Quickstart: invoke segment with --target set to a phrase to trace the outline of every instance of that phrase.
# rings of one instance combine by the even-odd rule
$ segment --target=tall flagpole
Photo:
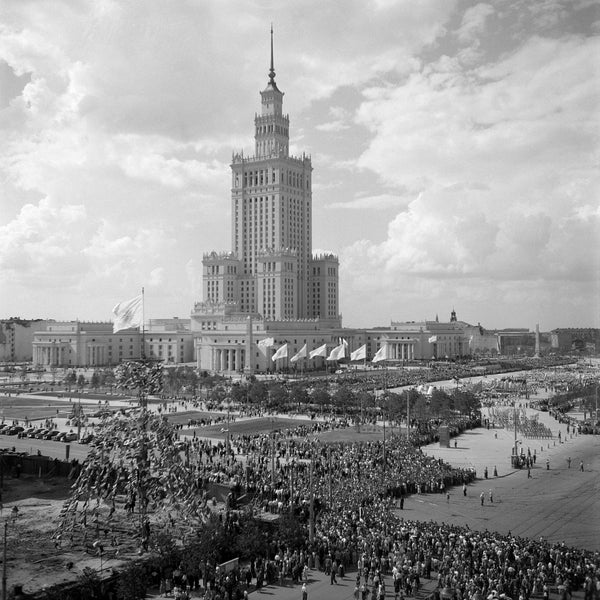
[[[145,353],[145,300],[144,287],[142,287],[142,340],[141,357],[143,361],[146,358]]]

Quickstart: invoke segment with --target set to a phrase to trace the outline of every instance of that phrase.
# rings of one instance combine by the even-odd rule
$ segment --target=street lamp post
[[[2,600],[7,600],[7,575],[6,571],[7,553],[7,535],[8,523],[9,522],[5,521],[4,526],[3,554],[3,559],[2,582]]]

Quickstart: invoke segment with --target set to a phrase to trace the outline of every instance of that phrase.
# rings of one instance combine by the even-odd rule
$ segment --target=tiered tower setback
[[[294,157],[289,155],[289,116],[283,114],[283,95],[275,80],[273,49],[273,32],[271,28],[271,59],[267,86],[261,93],[261,113],[255,115],[255,141],[254,156],[248,157],[241,151],[232,155],[231,230],[232,247],[230,253],[209,253],[204,256],[204,300],[214,303],[236,303],[238,312],[262,316],[266,320],[290,320],[312,318],[338,319],[338,259],[329,254],[325,265],[322,256],[312,258],[312,164],[309,156]]]

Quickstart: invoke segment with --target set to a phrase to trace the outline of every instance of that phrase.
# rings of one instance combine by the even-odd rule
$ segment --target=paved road
[[[528,479],[526,470],[511,470],[505,461],[511,450],[511,435],[501,429],[496,440],[495,431],[481,428],[458,437],[458,449],[435,446],[424,447],[424,451],[443,458],[452,464],[464,465],[467,460],[478,466],[478,477],[482,476],[483,464],[488,463],[489,480],[481,479],[468,487],[468,497],[464,497],[460,488],[452,490],[449,504],[441,494],[414,496],[406,500],[404,514],[407,519],[434,520],[468,526],[474,529],[487,529],[532,538],[543,538],[600,552],[600,436],[566,436],[563,424],[563,444],[557,441],[523,440],[525,444],[537,449],[537,463],[531,472],[532,478]],[[499,477],[493,478],[494,454],[497,454]],[[486,496],[485,505],[481,507],[479,497],[482,490]],[[493,506],[487,499],[491,488],[494,496]],[[579,470],[580,460],[584,462],[584,473]],[[546,471],[546,459],[550,460],[550,469]],[[572,462],[569,470],[567,459],[570,455]],[[546,412],[541,418],[551,419]],[[559,425],[554,421],[553,432]]]
[[[38,449],[45,456],[62,459],[66,458],[66,444],[61,442],[33,439],[28,438],[20,439],[15,436],[0,435],[0,448],[8,448],[10,449],[14,447],[17,452],[27,452],[30,454],[35,455]],[[86,457],[89,450],[89,446],[79,444],[73,441],[70,445],[70,459],[76,458],[81,461]]]

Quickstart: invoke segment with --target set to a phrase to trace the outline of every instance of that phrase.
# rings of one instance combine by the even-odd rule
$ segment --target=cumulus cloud
[[[336,202],[327,205],[326,210],[374,210],[397,209],[407,204],[406,200],[398,195],[384,194],[373,196],[361,196],[348,201]]]
[[[228,248],[231,151],[242,149],[252,154],[253,117],[267,81],[270,21],[275,22],[275,69],[292,121],[291,148],[314,156],[314,246],[331,247],[342,257],[343,297],[368,283],[385,304],[377,312],[391,314],[398,297],[422,303],[422,298],[457,293],[483,303],[491,298],[471,281],[492,283],[508,298],[520,298],[518,285],[541,298],[551,281],[590,300],[589,283],[598,262],[589,256],[598,232],[597,177],[593,162],[598,146],[598,89],[591,59],[599,49],[583,11],[592,11],[587,0],[464,4],[448,0],[389,2],[385,0],[254,5],[235,0],[223,8],[220,2],[147,4],[58,0],[51,4],[6,2],[0,36],[0,268],[11,297],[35,298],[30,290],[53,289],[54,306],[65,306],[64,318],[72,315],[79,304],[96,310],[141,285],[151,285],[165,312],[187,312],[199,289],[202,252]],[[330,209],[344,210],[340,227],[330,228]],[[345,314],[364,314],[357,304]],[[33,299],[28,308],[37,317]]]

